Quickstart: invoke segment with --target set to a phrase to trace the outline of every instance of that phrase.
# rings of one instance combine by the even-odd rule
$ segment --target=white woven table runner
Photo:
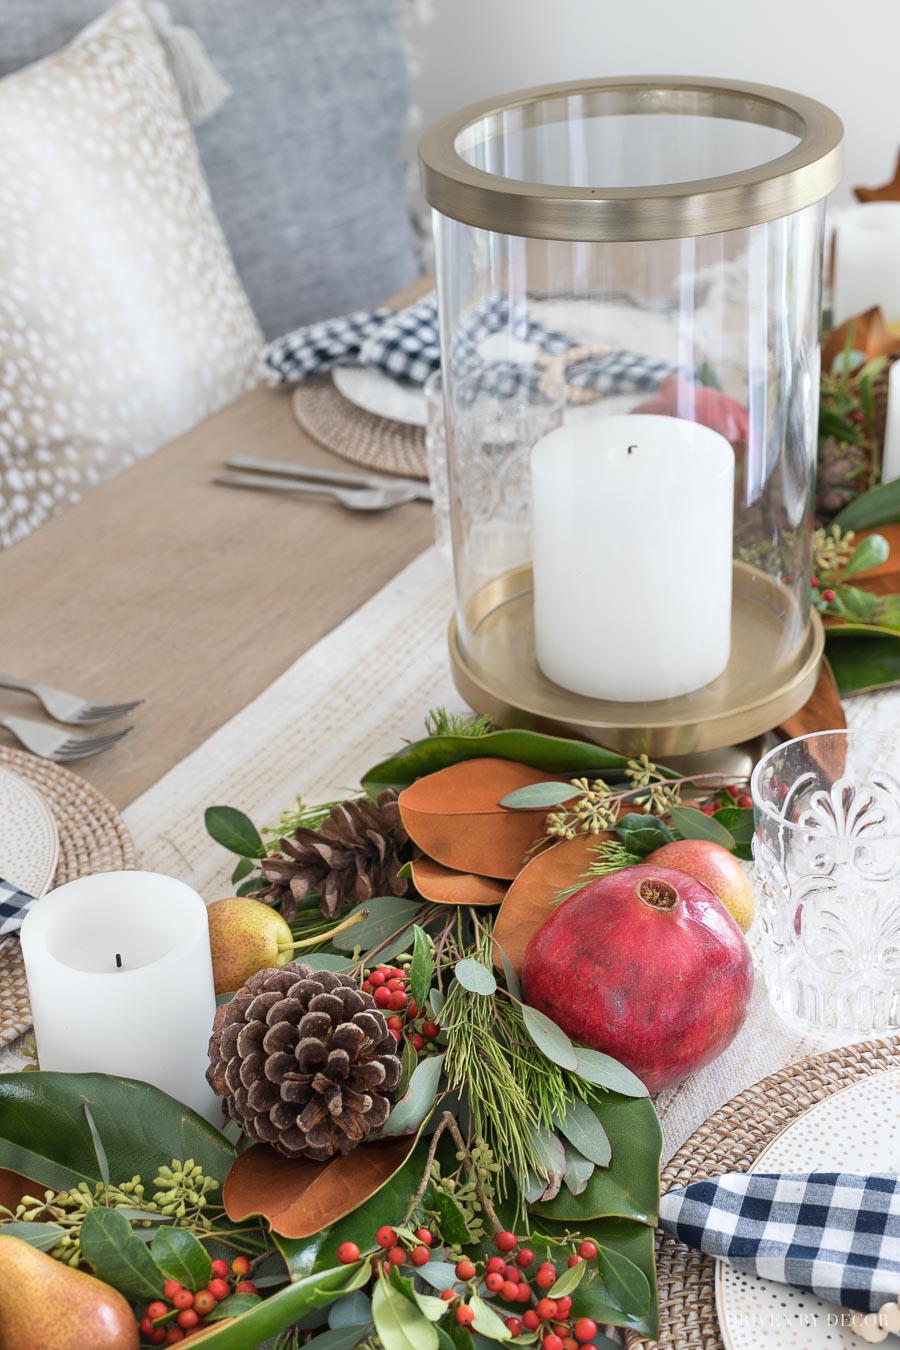
[[[209,804],[227,804],[243,808],[257,824],[274,823],[299,792],[309,804],[335,798],[356,788],[364,770],[407,740],[421,737],[426,710],[441,705],[458,710],[465,707],[451,682],[446,649],[446,627],[453,603],[448,567],[435,549],[430,549],[297,662],[265,691],[124,811],[143,867],[175,875],[194,885],[208,902],[233,892],[228,879],[234,861],[204,831],[203,814]],[[660,1096],[657,1103],[665,1134],[665,1160],[716,1109],[741,1090],[789,1062],[821,1049],[821,1042],[796,1037],[776,1018],[759,979],[750,1016],[732,1047],[708,1068]],[[850,725],[894,734],[900,720],[899,689],[848,701]],[[13,1055],[6,1054],[0,1067],[13,1068]]]

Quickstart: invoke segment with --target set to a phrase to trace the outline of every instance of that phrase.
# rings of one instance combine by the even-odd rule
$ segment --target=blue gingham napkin
[[[0,939],[18,931],[34,898],[14,885],[0,878]]]
[[[865,1312],[874,1312],[900,1295],[900,1175],[893,1173],[856,1174],[819,1171],[805,1174],[726,1174],[668,1193],[660,1201],[660,1227],[687,1245],[725,1260],[740,1271],[811,1292],[825,1301]]]
[[[264,375],[270,384],[294,383],[313,373],[341,365],[373,365],[393,377],[421,385],[440,365],[441,357],[436,298],[433,293],[399,313],[385,308],[359,312],[306,326],[270,343],[263,353]],[[451,360],[456,376],[478,373],[483,387],[507,392],[511,382],[522,378],[523,367],[508,361],[484,361],[479,346],[489,336],[506,330],[523,342],[534,344],[544,356],[560,356],[578,345],[568,334],[548,328],[530,317],[528,309],[499,290],[471,307],[457,328]],[[606,395],[626,389],[655,390],[666,376],[679,373],[680,367],[644,355],[621,350],[594,354],[570,366],[565,377],[570,386]]]

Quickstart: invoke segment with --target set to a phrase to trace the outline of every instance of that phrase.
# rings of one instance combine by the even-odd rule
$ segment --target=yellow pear
[[[290,926],[278,911],[252,898],[231,897],[215,901],[207,907],[215,989],[216,995],[238,990],[252,974],[263,969],[283,966],[293,959],[296,951],[304,947],[321,944],[366,916],[367,911],[362,911],[325,933],[295,942]]]
[[[0,1260],[4,1274],[0,1289],[0,1345],[7,1350],[87,1350],[138,1350],[139,1336],[137,1321],[127,1300],[116,1290],[94,1277],[63,1264],[18,1238],[0,1235]]]

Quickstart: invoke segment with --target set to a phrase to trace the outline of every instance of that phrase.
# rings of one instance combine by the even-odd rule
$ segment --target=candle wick
[[[630,456],[632,454],[633,450],[637,449],[637,445],[629,445],[627,448],[627,452]]]
[[[121,954],[116,953],[116,964],[117,968],[122,968],[122,961]]]

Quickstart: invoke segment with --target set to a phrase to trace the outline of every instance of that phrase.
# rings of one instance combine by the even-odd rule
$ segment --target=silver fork
[[[94,737],[74,737],[46,724],[11,716],[0,716],[0,725],[10,731],[28,751],[43,758],[62,763],[72,762],[103,752],[133,729],[129,727],[117,731]]]
[[[215,477],[214,483],[226,486],[300,495],[322,495],[336,500],[347,509],[368,512],[388,510],[416,499],[418,495],[417,489],[391,484],[382,488],[343,488],[335,485],[247,472],[222,472]]]
[[[19,679],[13,676],[0,674],[0,688],[17,690],[33,694],[55,720],[66,724],[77,725],[94,724],[122,717],[139,705],[143,700],[129,701],[117,704],[105,704],[93,703],[40,683]]]

